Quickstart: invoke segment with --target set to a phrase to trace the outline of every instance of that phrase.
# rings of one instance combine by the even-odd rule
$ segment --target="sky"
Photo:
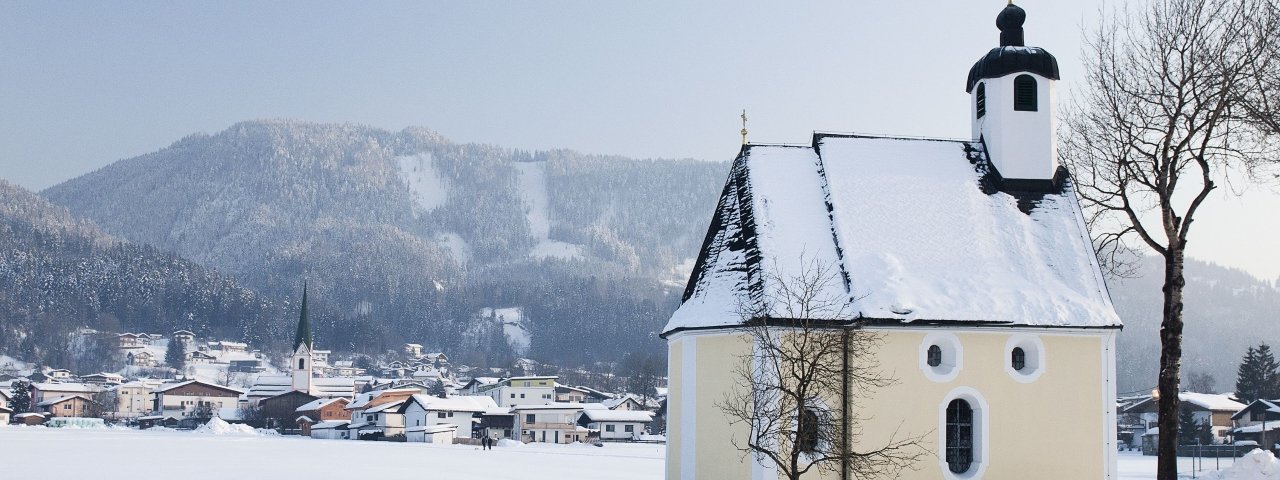
[[[970,65],[999,41],[994,19],[1004,0],[851,1],[701,1],[277,2],[223,1],[55,2],[0,0],[0,177],[37,191],[119,160],[158,150],[191,133],[220,131],[239,121],[270,118],[356,123],[397,130],[410,126],[426,126],[452,139],[526,149],[569,148],[585,152],[643,157],[731,160],[739,148],[740,111],[746,109],[752,142],[808,143],[813,130],[958,138],[970,136],[969,107],[963,85]],[[1189,256],[1243,269],[1269,281],[1280,277],[1280,249],[1275,249],[1280,194],[1251,186],[1240,197],[1218,194],[1193,231]],[[1095,24],[1103,0],[1061,1],[1025,0],[1027,42],[1055,53],[1061,65],[1060,99],[1079,88],[1081,32]]]

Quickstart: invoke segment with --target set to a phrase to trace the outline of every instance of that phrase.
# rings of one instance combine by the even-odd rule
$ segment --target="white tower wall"
[[[290,367],[291,371],[292,386],[293,390],[306,393],[310,393],[312,389],[312,374],[313,362],[311,351],[305,343],[299,345],[291,359]]]
[[[1056,87],[1054,81],[1037,74],[1025,72],[1015,72],[1001,77],[981,80],[980,84],[986,84],[986,114],[981,118],[977,118],[977,85],[971,91],[971,117],[973,121],[973,139],[984,139],[988,154],[996,168],[1005,179],[1052,180],[1058,166],[1056,147]],[[1014,79],[1023,74],[1035,77],[1037,90],[1037,111],[1015,111],[1014,106]]]

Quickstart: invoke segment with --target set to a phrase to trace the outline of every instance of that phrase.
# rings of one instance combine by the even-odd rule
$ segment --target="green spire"
[[[309,350],[313,350],[313,339],[309,321],[307,302],[306,282],[304,280],[304,289],[301,306],[301,311],[293,348],[296,352],[299,346],[305,344]]]

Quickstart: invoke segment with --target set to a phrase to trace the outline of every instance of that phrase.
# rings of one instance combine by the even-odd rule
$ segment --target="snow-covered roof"
[[[190,380],[177,383],[164,385],[156,389],[153,393],[161,393],[173,390],[182,387],[194,384],[200,384],[212,388],[232,392],[239,394],[244,394],[245,391],[237,388],[214,384],[197,380]]]
[[[67,401],[73,399],[78,398],[82,400],[89,401],[88,398],[81,395],[71,395],[69,396],[63,396],[40,402],[36,405],[41,407],[50,406]]]
[[[315,424],[311,426],[312,430],[322,429],[345,428],[349,424],[349,420],[330,420],[328,421],[323,421]]]
[[[421,392],[421,389],[411,388],[405,389],[395,389],[377,390],[356,395],[353,401],[345,407],[346,409],[353,410],[363,408],[375,399],[384,395],[402,395],[407,398],[410,394]]]
[[[516,405],[511,407],[513,411],[540,410],[581,410],[588,407],[591,404],[575,403],[550,403],[552,404],[533,405],[535,404],[523,405]],[[600,409],[608,410],[606,408],[602,407]]]
[[[596,409],[584,409],[582,414],[589,422],[632,422],[647,423],[652,421],[652,413],[647,411],[604,410]]]
[[[497,405],[490,396],[453,396],[446,398],[441,398],[431,395],[417,394],[412,396],[413,401],[422,406],[424,410],[434,411],[474,412],[479,413],[498,409]]]
[[[104,390],[100,386],[81,383],[34,383],[31,388],[44,392],[75,393],[94,393]]]
[[[405,400],[400,400],[381,404],[367,409],[362,412],[366,414],[379,413],[392,413],[405,403]]]
[[[311,394],[321,398],[350,397],[355,394],[356,379],[352,377],[328,377],[326,378],[312,378]],[[293,390],[292,379],[289,375],[260,375],[248,391],[248,397],[273,397]]]
[[[811,147],[750,145],[735,159],[681,306],[667,323],[664,333],[691,328],[712,328],[741,324],[743,308],[781,319],[788,315],[777,280],[794,280],[818,264],[834,272],[819,294],[835,306],[808,316],[837,320],[863,319],[885,322],[965,322],[1036,326],[1117,327],[1122,324],[1112,305],[1069,177],[1057,191],[1034,193],[1005,190],[978,143],[955,141],[816,134]]]
[[[346,399],[341,397],[334,398],[321,398],[298,407],[295,411],[297,412],[301,412],[318,410],[332,403],[340,401],[346,401]]]
[[[1238,411],[1245,408],[1246,405],[1232,400],[1229,395],[1223,394],[1210,394],[1187,392],[1179,393],[1179,399],[1183,402],[1194,404],[1208,410],[1221,411]]]
[[[422,432],[428,434],[457,431],[458,426],[455,424],[437,424],[433,425],[419,426],[406,427],[405,432]]]

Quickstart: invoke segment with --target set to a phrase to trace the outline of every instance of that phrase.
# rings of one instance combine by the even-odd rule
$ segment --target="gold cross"
[[[740,132],[742,136],[742,143],[745,145],[747,142],[747,136],[748,132],[746,128],[747,118],[746,112],[744,108],[741,115],[742,123],[742,128]]]

